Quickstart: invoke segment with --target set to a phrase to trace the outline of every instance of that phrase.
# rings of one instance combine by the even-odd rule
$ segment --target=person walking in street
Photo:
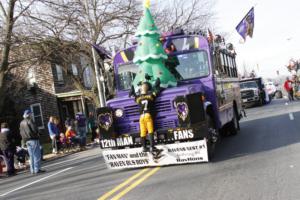
[[[48,124],[48,129],[49,135],[52,141],[52,153],[57,154],[58,150],[57,140],[59,137],[59,130],[56,124],[55,123],[55,117],[51,116],[50,116]]]
[[[96,127],[97,129],[94,116],[93,112],[90,112],[89,114],[88,123],[87,121],[88,127],[88,132],[91,133],[91,142],[94,143],[96,138]]]
[[[28,150],[30,161],[30,170],[31,174],[36,174],[45,172],[45,171],[41,169],[41,153],[39,137],[39,132],[37,127],[32,119],[31,112],[31,110],[25,110],[24,114],[23,115],[23,119],[20,124],[20,134],[22,138],[25,142]]]
[[[16,153],[15,139],[9,128],[7,123],[3,123],[1,124],[0,141],[0,147],[7,162],[7,174],[8,176],[12,176],[15,175],[14,159],[15,151]]]
[[[77,132],[79,136],[81,139],[81,149],[84,149],[86,145],[86,137],[87,133],[86,120],[85,115],[80,112],[76,114],[76,120]]]
[[[289,101],[294,101],[293,87],[292,85],[293,81],[290,80],[289,77],[287,77],[285,82],[284,84],[284,88],[288,94]]]

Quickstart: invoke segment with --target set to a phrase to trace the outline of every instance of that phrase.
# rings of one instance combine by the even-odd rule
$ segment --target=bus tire
[[[237,113],[234,108],[233,113],[233,118],[231,122],[229,122],[228,131],[229,131],[229,135],[235,135],[237,134],[239,129],[240,129],[239,120],[237,116]]]
[[[208,161],[209,160],[210,162],[213,158],[215,153],[216,142],[217,143],[219,139],[219,135],[218,131],[214,126],[213,119],[211,117],[207,116],[208,124],[208,137],[206,138],[207,142]]]

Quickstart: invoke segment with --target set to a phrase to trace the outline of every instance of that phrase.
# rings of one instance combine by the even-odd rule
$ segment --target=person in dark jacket
[[[88,132],[91,133],[92,137],[91,138],[91,142],[94,143],[97,136],[96,130],[97,128],[95,121],[94,115],[93,112],[90,112],[89,114],[88,123],[87,121],[88,127]]]
[[[7,162],[7,174],[8,176],[12,176],[15,175],[14,160],[14,156],[16,149],[15,143],[15,139],[13,135],[10,131],[7,123],[3,123],[1,124],[0,141],[0,147]]]
[[[86,118],[83,113],[79,112],[80,113],[77,113],[75,117],[76,121],[76,126],[77,132],[79,136],[81,139],[81,149],[85,149],[86,143],[87,130],[86,123]]]
[[[27,146],[30,159],[30,170],[32,174],[35,174],[45,172],[44,170],[41,170],[41,152],[39,138],[39,132],[37,127],[32,119],[31,114],[31,110],[25,110],[23,117],[24,118],[20,124],[20,133],[22,137],[22,139],[26,142],[26,146]]]

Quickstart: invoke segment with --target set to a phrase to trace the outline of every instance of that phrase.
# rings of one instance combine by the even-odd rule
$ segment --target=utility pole
[[[100,104],[100,107],[102,107],[106,106],[106,103],[104,91],[103,89],[104,87],[103,81],[104,83],[104,79],[101,69],[99,72],[99,68],[96,56],[96,52],[93,46],[91,45],[92,54],[93,58],[94,65],[96,78],[97,87],[98,91],[98,95]],[[92,33],[92,28],[90,20],[89,9],[88,0],[85,0],[85,4],[87,16],[87,19],[90,30],[90,36],[92,43],[97,43],[94,40]]]

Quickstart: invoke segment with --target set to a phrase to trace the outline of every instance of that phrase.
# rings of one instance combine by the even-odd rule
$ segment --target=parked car
[[[277,89],[274,83],[270,81],[268,82],[267,82],[264,84],[267,92],[269,96],[270,96],[274,97],[277,91]]]

